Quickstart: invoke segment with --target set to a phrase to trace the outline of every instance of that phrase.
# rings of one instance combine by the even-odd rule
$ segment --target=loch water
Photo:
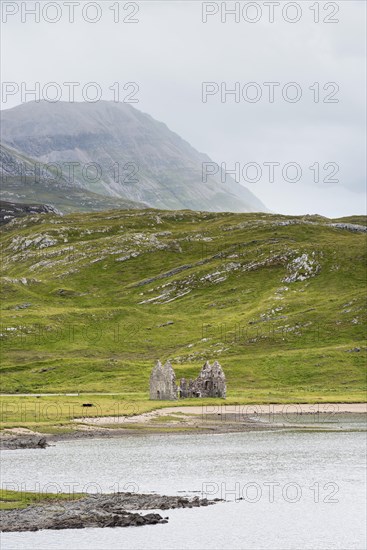
[[[50,492],[110,492],[119,491],[156,492],[160,494],[176,494],[225,499],[215,505],[201,508],[167,510],[159,513],[170,518],[167,524],[128,528],[106,528],[18,533],[2,533],[1,550],[19,549],[36,550],[67,549],[90,550],[171,549],[271,549],[275,550],[298,549],[345,549],[366,549],[366,434],[363,430],[366,418],[362,415],[340,415],[332,430],[294,429],[215,434],[128,435],[120,438],[62,441],[43,450],[29,449],[2,452],[1,482],[3,488]]]

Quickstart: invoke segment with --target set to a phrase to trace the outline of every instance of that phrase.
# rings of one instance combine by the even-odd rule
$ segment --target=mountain
[[[146,209],[63,215],[41,214],[15,219],[2,227],[1,304],[2,392],[125,392],[125,399],[148,399],[149,375],[155,360],[171,360],[178,378],[195,378],[204,361],[219,359],[227,378],[228,399],[232,402],[302,402],[357,401],[364,398],[366,349],[365,331],[366,311],[365,292],[366,218],[331,220],[317,216],[294,217],[265,214],[240,214]]]
[[[89,191],[79,186],[72,185],[63,174],[60,178],[54,167],[48,169],[44,167],[40,170],[39,162],[16,150],[4,145],[0,145],[0,159],[1,195],[2,200],[28,205],[34,203],[52,205],[63,213],[78,212],[100,211],[114,209],[138,209],[147,208],[146,204],[126,199],[103,195]]]
[[[141,203],[145,203],[154,208],[244,212],[266,211],[266,207],[247,189],[230,178],[223,184],[219,173],[209,178],[205,184],[202,180],[202,164],[210,161],[209,157],[197,151],[165,125],[127,104],[102,101],[95,103],[41,102],[26,103],[2,112],[2,143],[14,150],[41,163],[56,163],[62,170],[55,185],[63,185],[65,180],[74,187],[95,193]],[[57,167],[45,169],[46,180],[50,170],[57,171]],[[93,167],[89,163],[96,163],[99,168]],[[70,162],[78,163],[70,168]]]

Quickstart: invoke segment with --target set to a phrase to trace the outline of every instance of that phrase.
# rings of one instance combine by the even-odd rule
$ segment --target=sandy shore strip
[[[204,419],[209,416],[234,415],[242,417],[257,415],[281,415],[320,414],[332,416],[343,413],[367,414],[367,403],[320,403],[318,404],[282,404],[260,405],[251,404],[243,405],[230,405],[224,404],[212,405],[167,407],[138,415],[127,416],[85,417],[73,419],[73,422],[95,425],[148,423],[154,420],[159,420],[160,417],[177,415],[177,422],[181,421],[185,418],[195,417]]]
[[[84,438],[121,437],[127,435],[152,435],[162,433],[190,433],[199,431],[203,433],[228,433],[265,430],[303,429],[310,430],[331,430],[336,431],[353,428],[362,431],[367,427],[367,403],[278,404],[270,405],[231,405],[223,403],[215,405],[165,407],[133,416],[85,416],[72,419],[68,424],[68,430],[62,433],[38,433],[26,428],[7,428],[0,432],[0,449],[5,450],[44,448],[59,441]],[[348,414],[355,416],[349,427]]]

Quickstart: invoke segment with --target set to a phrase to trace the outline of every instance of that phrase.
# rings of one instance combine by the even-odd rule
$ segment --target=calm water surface
[[[2,534],[1,550],[16,549],[112,549],[280,549],[366,549],[366,434],[354,429],[361,427],[361,415],[355,418],[350,415],[340,419],[341,425],[354,430],[335,432],[253,432],[232,434],[128,436],[118,439],[103,439],[63,442],[43,450],[6,451],[2,453],[2,486],[17,489],[56,491],[112,492],[116,490],[178,494],[182,491],[194,495],[223,498],[227,501],[207,508],[170,510],[162,512],[169,517],[169,524],[133,528],[91,529]]]

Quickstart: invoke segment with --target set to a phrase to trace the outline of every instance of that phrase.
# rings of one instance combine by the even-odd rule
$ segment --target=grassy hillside
[[[66,215],[40,215],[14,220],[2,229],[2,292],[1,296],[2,392],[120,392],[130,398],[147,399],[150,370],[157,359],[171,359],[178,377],[196,377],[204,361],[220,360],[227,376],[229,401],[335,400],[364,400],[366,352],[364,330],[366,318],[365,289],[366,234],[343,226],[356,220],[333,221],[316,216],[303,218],[264,214],[229,214],[144,210]]]

